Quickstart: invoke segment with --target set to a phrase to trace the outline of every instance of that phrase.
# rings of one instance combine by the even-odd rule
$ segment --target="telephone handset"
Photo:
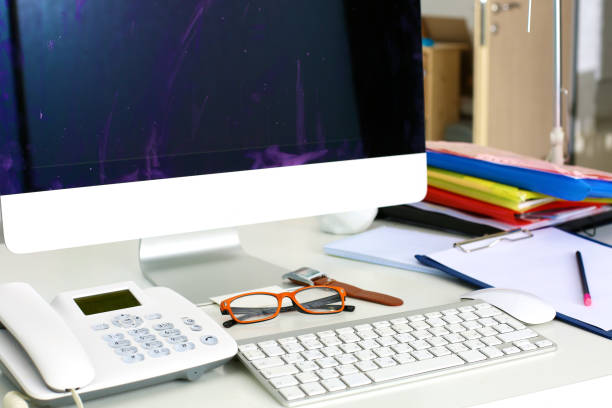
[[[205,371],[230,360],[237,352],[236,342],[211,318],[186,299],[169,289],[160,287],[141,289],[132,282],[125,282],[100,287],[61,293],[49,305],[30,285],[23,283],[0,284],[0,370],[31,399],[44,405],[71,402],[76,391],[84,400],[175,379],[197,380]]]

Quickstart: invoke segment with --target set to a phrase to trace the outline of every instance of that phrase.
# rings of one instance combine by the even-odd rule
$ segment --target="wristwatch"
[[[352,285],[335,280],[326,276],[321,272],[307,267],[303,267],[283,275],[283,279],[288,279],[294,283],[305,286],[319,286],[323,285],[340,287],[344,289],[348,297],[385,305],[390,306],[399,306],[403,304],[403,300],[399,298],[381,293],[365,290]]]

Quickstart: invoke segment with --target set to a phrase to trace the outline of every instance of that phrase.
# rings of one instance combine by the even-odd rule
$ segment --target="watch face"
[[[283,277],[306,283],[310,285],[313,284],[312,280],[325,275],[321,271],[315,270],[311,268],[304,267],[297,270],[287,273]]]

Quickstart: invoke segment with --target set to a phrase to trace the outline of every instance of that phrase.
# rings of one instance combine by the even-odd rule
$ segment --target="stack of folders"
[[[428,191],[425,201],[477,215],[491,218],[513,226],[527,226],[549,219],[575,214],[583,217],[606,209],[612,202],[612,174],[574,166],[556,166],[545,161],[534,159],[504,151],[465,143],[443,142],[428,142],[427,147],[428,173]]]

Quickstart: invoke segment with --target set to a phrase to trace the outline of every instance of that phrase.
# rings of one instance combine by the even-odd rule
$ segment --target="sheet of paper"
[[[326,253],[351,259],[404,269],[441,275],[449,276],[433,268],[422,265],[415,259],[414,254],[428,253],[445,249],[452,247],[453,243],[465,240],[464,236],[417,228],[397,228],[384,226],[330,243],[324,247]]]
[[[457,248],[450,249],[427,255],[432,259],[454,270],[494,287],[516,289],[532,293],[548,302],[559,312],[606,330],[612,330],[612,270],[609,263],[612,258],[612,248],[579,237],[553,228],[547,228],[541,230],[533,231],[534,237],[513,242],[501,241],[489,248],[466,253]],[[581,251],[585,266],[589,288],[593,301],[592,307],[584,306],[582,288],[575,254],[577,250]]]

